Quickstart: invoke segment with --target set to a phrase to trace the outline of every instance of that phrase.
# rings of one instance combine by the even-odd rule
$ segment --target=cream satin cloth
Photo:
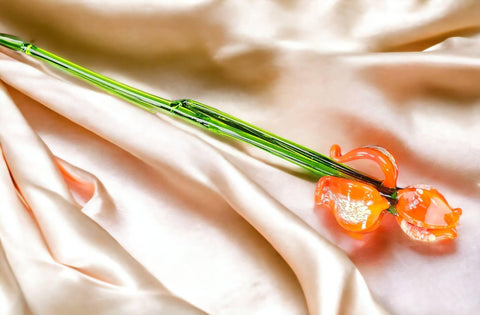
[[[442,191],[453,206],[464,209],[456,241],[427,246],[407,239],[391,216],[384,219],[379,230],[361,240],[354,240],[342,233],[330,214],[313,207],[315,177],[296,167],[242,143],[213,135],[164,116],[157,117],[16,53],[0,51],[0,141],[3,157],[0,161],[0,314],[423,314],[476,314],[480,308],[480,197],[480,1],[473,1],[231,1],[60,1],[0,1],[0,32],[11,33],[94,70],[170,99],[189,98],[204,102],[325,154],[331,144],[338,143],[346,150],[366,144],[379,144],[394,152],[400,165],[400,186],[427,182]]]

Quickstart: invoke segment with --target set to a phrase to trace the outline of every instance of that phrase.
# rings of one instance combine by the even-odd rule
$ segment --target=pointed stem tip
[[[1,45],[16,51],[22,50],[22,47],[24,43],[25,42],[16,37],[15,36],[6,34],[0,33],[0,45]]]

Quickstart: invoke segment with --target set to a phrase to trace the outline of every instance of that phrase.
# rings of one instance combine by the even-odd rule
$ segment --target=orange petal
[[[368,159],[376,163],[381,169],[385,177],[384,181],[382,183],[383,186],[391,188],[395,188],[398,175],[398,169],[396,161],[392,154],[389,151],[382,147],[376,146],[367,146],[355,149],[343,155],[342,156],[340,146],[336,145],[333,145],[330,150],[330,157],[337,162],[344,163],[360,159]]]
[[[396,206],[399,216],[403,218],[410,223],[416,226],[431,229],[438,229],[455,228],[462,213],[461,209],[457,208],[451,208],[443,196],[435,189],[425,185],[419,185],[415,186],[412,186],[399,190],[397,195],[398,201]]]
[[[389,208],[390,204],[373,186],[363,183],[347,179],[328,176],[321,178],[317,184],[315,195],[315,200],[316,204],[324,205],[330,208],[333,212],[338,223],[345,229],[352,232],[368,232],[376,228],[380,220],[383,215],[383,211]]]
[[[410,223],[406,220],[399,216],[396,217],[396,218],[402,230],[411,238],[415,240],[426,242],[432,242],[447,239],[454,239],[457,237],[456,228],[432,229],[420,227]]]

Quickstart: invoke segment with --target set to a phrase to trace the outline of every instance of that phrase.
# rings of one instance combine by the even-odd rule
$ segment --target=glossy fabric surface
[[[226,2],[210,1],[61,1],[0,1],[0,32],[15,34],[79,64],[169,99],[192,98],[325,154],[334,142],[346,150],[369,144],[384,146],[394,153],[400,168],[398,186],[428,183],[443,193],[450,204],[463,209],[456,240],[433,245],[414,242],[404,235],[392,216],[386,216],[377,230],[357,241],[342,233],[331,213],[314,207],[315,176],[245,144],[214,136],[170,118],[157,117],[3,48],[0,53],[0,141],[3,157],[0,162],[0,314],[202,314],[385,314],[475,314],[480,307],[479,245],[480,233],[480,140],[480,3],[476,1],[331,1]],[[369,170],[370,164],[357,166]]]

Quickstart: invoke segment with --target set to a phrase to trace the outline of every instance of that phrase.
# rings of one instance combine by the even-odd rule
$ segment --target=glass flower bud
[[[396,161],[392,154],[384,148],[373,146],[359,148],[342,155],[339,145],[333,145],[330,151],[331,158],[340,163],[361,159],[368,159],[374,161],[381,169],[384,175],[382,186],[393,189],[394,193],[386,198],[372,185],[358,181],[330,176],[322,177],[318,182],[315,193],[315,203],[330,208],[340,226],[348,232],[369,232],[377,228],[384,214],[389,210],[395,216],[403,232],[414,240],[429,242],[445,239],[453,239],[457,237],[456,228],[462,212],[460,208],[452,208],[441,194],[435,189],[429,186],[423,185],[410,186],[402,189],[396,187],[398,169]]]

